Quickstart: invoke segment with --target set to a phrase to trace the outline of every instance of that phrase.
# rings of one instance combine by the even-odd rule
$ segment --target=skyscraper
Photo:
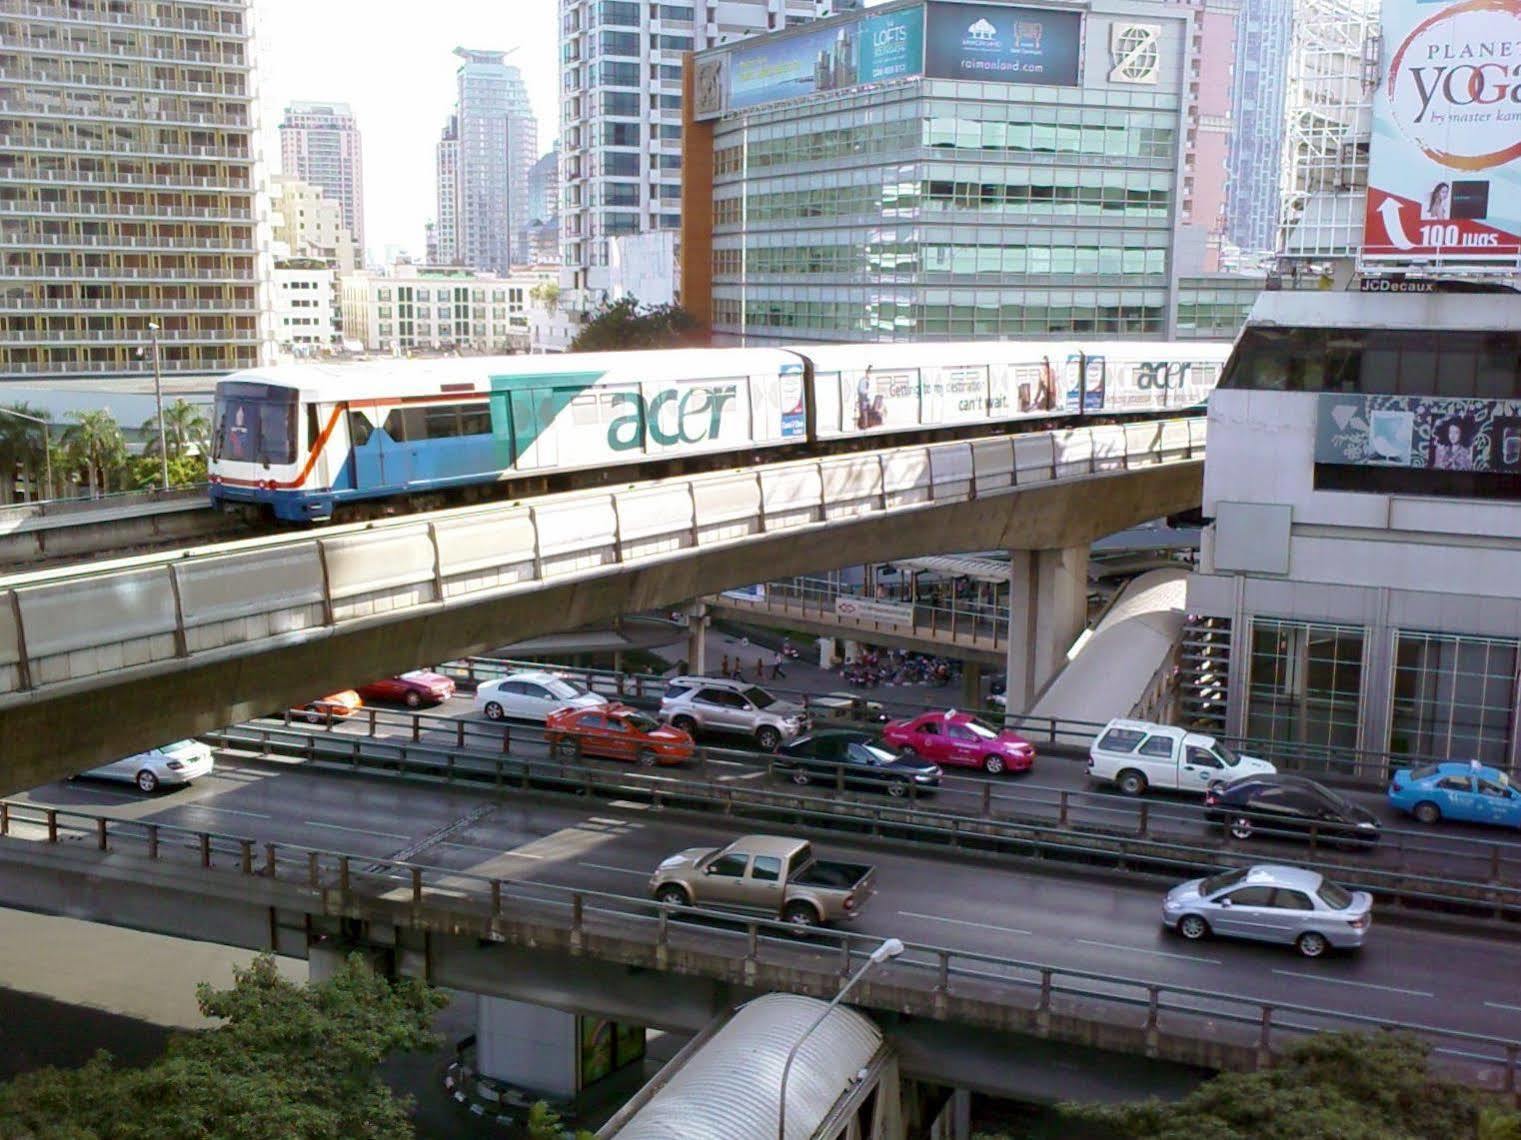
[[[1232,243],[1249,252],[1271,252],[1276,246],[1280,199],[1281,157],[1285,128],[1285,106],[1290,48],[1294,17],[1292,0],[1242,0],[1234,78],[1234,109],[1228,202],[1227,237]]]
[[[458,69],[456,211],[457,259],[461,264],[506,275],[515,257],[527,259],[521,235],[527,220],[527,174],[537,157],[537,125],[519,69],[504,63],[506,53],[457,48],[455,53],[463,61]]]
[[[824,0],[728,0],[720,5],[697,0],[704,13],[698,19],[691,0],[645,4],[623,0],[561,0],[562,101],[561,105],[562,285],[573,290],[599,292],[609,288],[609,241],[615,236],[679,228],[681,184],[681,99],[683,54],[758,33],[769,32],[855,5]]]
[[[320,188],[328,200],[340,206],[345,227],[349,230],[362,260],[364,248],[363,162],[360,132],[350,107],[343,103],[293,102],[287,106],[280,126],[282,173]]]
[[[436,147],[437,212],[435,249],[433,263],[439,265],[456,265],[461,263],[459,235],[459,185],[458,176],[459,154],[458,115],[451,115]]]
[[[273,354],[273,341],[261,297],[262,270],[255,235],[256,162],[248,0],[186,0],[169,6],[152,0],[115,0],[109,5],[6,3],[0,12],[0,377],[140,375],[149,365],[135,353],[149,345],[149,322],[156,324],[164,373],[208,373],[250,367]]]

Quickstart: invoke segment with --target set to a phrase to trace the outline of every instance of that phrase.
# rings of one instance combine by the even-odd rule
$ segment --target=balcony
[[[86,57],[113,60],[189,64],[225,70],[245,72],[251,70],[251,64],[230,55],[218,55],[186,50],[180,52],[166,51],[143,47],[115,47],[76,41],[60,42],[38,37],[26,37],[7,45],[13,50],[57,57]]]
[[[252,221],[252,209],[232,206],[214,208],[119,205],[111,206],[98,204],[74,205],[63,203],[12,201],[0,201],[0,213],[18,213],[28,215],[44,214],[93,218],[110,217],[140,218],[146,220],[182,221],[191,218],[224,221]]]
[[[61,300],[0,297],[0,311],[49,312],[84,312],[161,313],[189,311],[239,313],[246,312],[252,302],[241,304],[225,299],[210,300],[177,298],[152,301],[137,299],[105,300],[93,299]]]
[[[77,375],[137,377],[144,374],[145,362],[133,360],[124,362],[84,361],[69,363],[56,362],[0,363],[0,379],[15,380],[39,375],[60,376],[73,376]],[[195,375],[226,371],[249,366],[235,362],[217,363],[163,360],[160,371],[165,375],[184,373]]]
[[[54,346],[67,343],[98,344],[112,343],[136,345],[149,343],[150,337],[147,329],[108,330],[72,329],[49,329],[36,331],[0,330],[0,344],[36,344],[44,346]],[[256,342],[259,338],[258,330],[220,329],[212,330],[183,330],[161,329],[157,332],[158,341],[166,343],[233,343]],[[253,312],[253,304],[241,311],[246,315]]]
[[[55,141],[51,139],[28,139],[20,135],[0,134],[0,147],[12,150],[48,153],[73,153],[197,159],[218,159],[253,162],[251,150],[220,147],[181,147],[141,146],[92,140],[79,140],[72,142]]]
[[[206,177],[109,175],[84,172],[50,171],[12,173],[12,182],[17,184],[36,183],[73,184],[97,186],[115,186],[156,190],[173,189],[213,189],[252,194],[254,190],[250,184]]]
[[[198,21],[157,17],[149,21],[122,15],[95,11],[67,12],[12,0],[0,0],[0,15],[13,15],[60,24],[76,24],[133,28],[156,32],[169,30],[182,31],[245,42],[250,36],[246,21],[242,28],[230,28],[220,24],[205,24]],[[200,0],[210,6],[218,6],[228,10],[242,12],[246,6],[243,0]]]
[[[123,79],[101,76],[72,76],[35,67],[22,69],[0,69],[0,82],[10,81],[32,86],[51,86],[69,89],[135,91],[151,95],[165,94],[174,95],[205,95],[221,98],[252,99],[245,87],[234,88],[224,84],[190,82],[173,79],[159,80],[146,76]]]
[[[245,244],[225,245],[214,244],[215,239],[174,237],[164,238],[134,237],[115,235],[83,235],[73,236],[44,234],[40,235],[0,235],[0,246],[15,248],[71,249],[75,248],[137,250],[177,250],[210,253],[254,253],[252,238]]]
[[[256,281],[257,275],[253,269],[241,270],[237,269],[160,271],[123,268],[46,266],[31,268],[0,266],[0,278],[12,280],[38,279],[42,280],[69,279],[92,280],[117,280],[133,282],[160,281],[174,283],[189,281],[224,282]]]
[[[221,114],[184,112],[171,108],[148,112],[133,108],[116,108],[109,112],[97,106],[86,108],[45,107],[36,105],[2,101],[0,105],[0,115],[31,118],[56,118],[70,120],[84,119],[114,122],[137,122],[157,126],[220,126],[252,131],[247,117]]]

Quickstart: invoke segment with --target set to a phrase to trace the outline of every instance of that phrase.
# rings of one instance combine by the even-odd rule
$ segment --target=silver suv
[[[756,685],[738,680],[683,676],[669,681],[659,709],[660,717],[672,725],[694,735],[698,730],[747,736],[763,750],[772,752],[784,742],[795,739],[810,730],[810,718],[801,705],[780,700]]]

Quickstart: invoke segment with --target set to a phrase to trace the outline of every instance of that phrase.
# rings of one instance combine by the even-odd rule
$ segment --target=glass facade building
[[[1179,185],[1187,142],[1188,12],[1175,6],[1136,0],[1095,6],[1082,15],[1084,51],[1075,55],[1074,71],[1037,84],[913,75],[732,110],[690,127],[689,145],[711,146],[711,182],[702,177],[706,163],[689,164],[683,254],[683,303],[711,321],[715,343],[1003,338],[1088,334],[1130,338],[1233,335],[1258,285],[1248,279],[1178,278]],[[838,43],[880,35],[882,21],[897,19],[924,30],[929,61],[946,51],[935,39],[960,36],[977,46],[988,4],[888,4],[790,35],[806,64],[807,43],[836,26]],[[737,51],[699,53],[693,60],[696,84],[727,69],[742,78],[745,66]],[[1155,53],[1128,72],[1123,66],[1139,37]],[[1054,14],[1053,9],[1005,8],[1012,21]],[[711,246],[687,238],[702,226],[711,233]],[[786,56],[788,36],[775,36],[778,56]]]

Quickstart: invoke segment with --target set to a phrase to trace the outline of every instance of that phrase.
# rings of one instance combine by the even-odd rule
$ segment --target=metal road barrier
[[[95,497],[64,497],[0,505],[0,532],[8,532],[29,521],[39,519],[67,518],[87,521],[89,515],[162,506],[209,508],[206,483],[166,490],[154,488],[141,490],[109,493]]]
[[[378,739],[295,726],[246,725],[204,734],[199,739],[229,750],[326,762],[350,771],[445,782],[504,794],[518,788],[645,802],[655,809],[694,810],[735,818],[792,824],[917,844],[927,849],[992,854],[1189,875],[1265,861],[1240,844],[1205,846],[1156,833],[1152,803],[1137,804],[1130,828],[1076,820],[1131,812],[1089,802],[1105,798],[1058,791],[1055,821],[992,813],[992,790],[984,794],[984,815],[970,815],[928,807],[922,797],[913,802],[837,798],[713,779],[705,763],[694,779],[616,770],[561,758],[529,758],[511,755],[515,742],[536,731],[438,718],[451,741],[423,742],[425,715],[411,714],[413,741]],[[1521,919],[1521,881],[1501,881],[1521,864],[1521,848],[1507,844],[1471,844],[1480,852],[1471,877],[1405,865],[1414,848],[1400,845],[1396,867],[1383,867],[1331,858],[1337,844],[1311,838],[1309,866],[1338,881],[1423,914],[1455,914],[1510,921]],[[489,742],[490,748],[473,748],[475,741]]]
[[[559,953],[805,993],[829,993],[881,939],[837,929],[814,929],[801,938],[798,929],[776,921],[658,903],[646,898],[493,877],[424,864],[299,845],[261,842],[249,836],[109,818],[89,813],[0,800],[0,839],[66,848],[71,861],[88,866],[91,850],[182,871],[199,869],[210,890],[243,880],[258,881],[260,898],[281,883],[297,893],[283,905],[323,916],[369,917],[404,927],[532,947],[546,953]],[[1521,1040],[1345,1013],[1030,961],[908,942],[903,955],[880,968],[857,992],[856,1003],[948,1022],[979,1025],[1228,1068],[1255,1068],[1270,1062],[1274,1048],[1302,1033],[1335,1029],[1400,1028],[1430,1041],[1442,1074],[1514,1098],[1518,1089]]]
[[[84,687],[106,675],[169,669],[178,661],[208,655],[248,652],[421,607],[473,603],[693,551],[859,520],[984,499],[1058,482],[1161,465],[1199,462],[1203,454],[1204,418],[1188,418],[926,444],[678,477],[611,490],[581,490],[515,504],[482,506],[153,555],[24,576],[0,592],[0,708],[56,686]]]

